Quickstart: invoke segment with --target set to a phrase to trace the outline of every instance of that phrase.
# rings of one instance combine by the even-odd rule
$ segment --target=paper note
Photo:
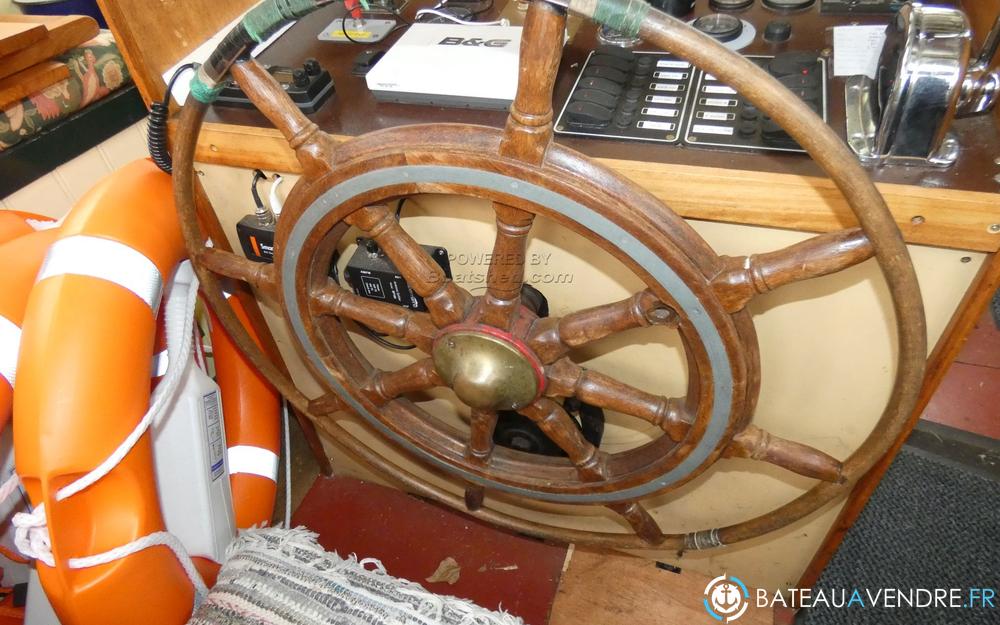
[[[885,25],[854,25],[833,27],[834,52],[833,70],[834,76],[842,76],[865,75],[874,79],[878,61],[885,41]]]

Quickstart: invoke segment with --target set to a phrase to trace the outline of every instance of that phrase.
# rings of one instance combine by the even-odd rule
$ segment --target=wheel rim
[[[767,514],[725,527],[667,536],[647,526],[652,520],[631,502],[609,506],[624,516],[639,535],[575,531],[528,521],[485,508],[472,513],[499,525],[547,537],[627,548],[655,544],[706,549],[762,535],[796,521],[840,495],[887,451],[912,410],[920,387],[926,350],[925,324],[916,278],[899,231],[876,189],[836,135],[774,81],[746,61],[677,21],[652,10],[637,29],[645,40],[690,61],[738,90],[788,131],[834,180],[856,215],[889,286],[898,322],[899,354],[897,376],[890,399],[875,431],[839,468],[840,479],[819,483],[806,493]],[[558,166],[558,159],[547,161],[545,127],[551,140],[551,88],[561,46],[562,21],[554,7],[536,2],[530,7],[522,44],[544,69],[543,87],[521,85],[500,149],[535,167],[544,163]],[[177,152],[176,195],[189,245],[208,291],[221,288],[212,270],[270,289],[264,272],[241,267],[231,258],[205,250],[206,236],[196,221],[195,188],[192,170],[197,134],[206,108],[199,103],[189,103],[182,114]],[[309,178],[318,178],[325,167],[342,165],[351,150],[349,145],[334,147],[332,141],[302,117],[272,102],[279,99],[251,65],[241,71],[242,82],[251,81],[251,96],[290,141]],[[462,501],[444,490],[425,483],[376,454],[338,424],[319,418],[317,422],[340,446],[378,470],[389,473],[409,489],[459,508]],[[295,405],[304,411],[316,407],[257,350],[226,306],[220,292],[209,293],[207,299],[250,358]],[[587,16],[593,15],[594,3],[571,3],[571,8]],[[522,66],[522,77],[533,76],[530,58]],[[217,224],[216,218],[202,210],[201,217]],[[751,257],[747,257],[747,280],[753,280],[750,270]],[[767,443],[765,434],[749,444]]]

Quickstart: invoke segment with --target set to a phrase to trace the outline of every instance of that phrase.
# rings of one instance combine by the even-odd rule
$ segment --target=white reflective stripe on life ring
[[[260,447],[244,445],[230,446],[227,451],[229,472],[231,476],[239,473],[259,475],[273,481],[277,481],[279,458],[274,452]]]
[[[7,318],[0,316],[0,377],[6,379],[10,386],[14,386],[21,333],[21,329]]]
[[[111,282],[127,289],[142,299],[154,312],[158,309],[163,285],[162,277],[155,264],[140,252],[126,245],[112,240],[85,235],[77,235],[56,241],[50,248],[37,278],[37,282],[60,275],[79,275],[93,277]]]

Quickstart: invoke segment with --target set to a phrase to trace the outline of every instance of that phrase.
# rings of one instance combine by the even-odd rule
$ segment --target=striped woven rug
[[[291,529],[267,528],[245,531],[230,547],[216,584],[190,620],[188,625],[247,625],[251,624],[314,625],[318,624],[357,625],[524,625],[521,619],[507,613],[490,611],[464,599],[433,594],[416,583],[390,576],[379,561],[374,559],[341,558],[338,554],[325,551],[318,543],[316,534],[304,528]]]

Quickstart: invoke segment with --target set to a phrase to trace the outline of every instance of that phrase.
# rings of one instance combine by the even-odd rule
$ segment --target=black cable
[[[260,214],[265,209],[265,205],[259,194],[258,189],[258,184],[260,180],[266,180],[267,176],[259,169],[254,169],[251,185],[251,193],[255,206]]]
[[[387,340],[381,335],[362,323],[358,322],[357,324],[368,336],[372,340],[381,346],[396,350],[404,351],[413,349],[417,346],[412,344],[403,345],[394,343]]]
[[[180,75],[186,71],[197,67],[197,63],[188,63],[181,66],[176,70],[167,84],[164,96],[161,101],[152,103],[148,119],[147,146],[151,159],[164,172],[170,174],[172,170],[172,159],[169,152],[167,136],[167,125],[169,114],[169,107],[173,88]]]

